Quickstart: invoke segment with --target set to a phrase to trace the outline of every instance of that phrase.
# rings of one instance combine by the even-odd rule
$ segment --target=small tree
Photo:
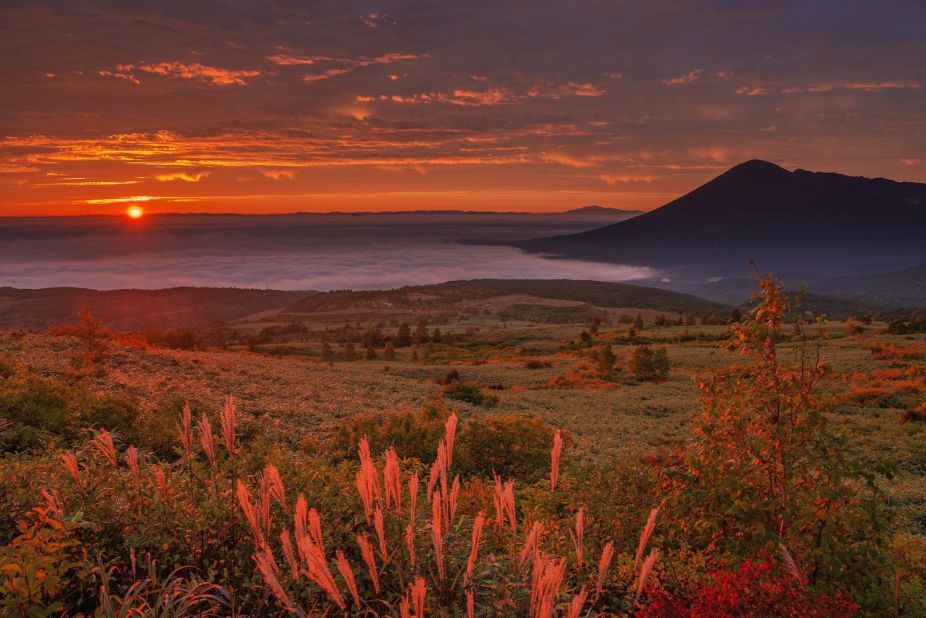
[[[81,308],[78,312],[79,322],[76,333],[82,344],[83,354],[87,361],[94,362],[101,359],[106,350],[106,338],[107,332],[103,327],[101,321],[94,316],[88,308]]]
[[[430,337],[428,332],[426,323],[422,321],[418,323],[414,336],[414,342],[419,345],[430,341]]]
[[[359,355],[356,350],[352,343],[348,342],[343,347],[343,355],[344,359],[349,361],[358,359]]]
[[[595,359],[597,367],[600,373],[605,374],[609,374],[614,368],[616,361],[616,357],[613,351],[611,343],[609,342],[597,349],[595,355]]]
[[[644,329],[644,323],[641,315],[637,314],[635,319],[634,322],[634,329],[636,330],[640,330]]]
[[[330,345],[327,341],[323,341],[322,344],[320,355],[323,360],[329,360],[333,358],[334,354],[332,349]]]
[[[412,341],[410,328],[408,324],[403,322],[399,325],[396,337],[396,347],[406,347],[410,345]]]
[[[375,349],[371,346],[367,346],[366,349],[365,356],[367,360],[374,360],[378,357],[377,356]]]
[[[890,613],[880,592],[893,585],[882,569],[872,568],[883,556],[885,545],[885,524],[882,512],[883,497],[875,481],[875,473],[889,471],[872,463],[850,459],[843,439],[829,430],[819,386],[829,373],[820,356],[821,337],[814,337],[813,350],[804,336],[795,363],[781,361],[776,343],[785,323],[788,303],[780,283],[770,278],[761,279],[761,300],[734,328],[731,342],[751,363],[723,371],[700,385],[703,412],[695,418],[695,440],[689,447],[678,473],[669,474],[675,483],[673,511],[680,514],[675,528],[688,547],[742,560],[757,556],[785,554],[792,572],[822,593],[850,589],[870,614]]]
[[[383,352],[383,356],[384,360],[391,361],[395,360],[395,347],[392,341],[388,341],[385,346]]]
[[[629,363],[631,371],[637,380],[644,381],[651,381],[667,379],[669,371],[669,364],[666,349],[664,348],[653,350],[647,346],[637,346],[632,352]]]

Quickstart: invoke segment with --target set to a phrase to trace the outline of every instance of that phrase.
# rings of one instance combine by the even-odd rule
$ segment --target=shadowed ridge
[[[842,174],[799,171],[792,172],[770,162],[753,159],[740,164],[664,206],[637,217],[583,233],[529,241],[518,245],[527,250],[553,254],[557,256],[651,267],[692,280],[746,275],[746,260],[754,259],[764,270],[807,272],[830,276],[895,270],[926,261],[926,248],[921,239],[926,226],[926,184],[847,176]]]

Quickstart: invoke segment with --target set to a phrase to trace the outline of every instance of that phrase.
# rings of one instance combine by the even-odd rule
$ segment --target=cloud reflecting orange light
[[[552,3],[456,3],[437,11],[417,8],[359,14],[346,3],[285,3],[269,13],[251,3],[232,3],[219,10],[207,4],[166,0],[85,11],[65,10],[41,1],[0,8],[8,27],[0,70],[14,85],[0,115],[0,215],[122,213],[128,205],[145,203],[148,212],[427,209],[561,210],[594,203],[623,208],[652,208],[698,185],[738,161],[758,157],[792,166],[922,181],[924,79],[918,63],[926,44],[915,32],[893,29],[898,20],[914,24],[923,10],[910,6],[887,10],[875,3],[834,13],[823,28],[805,28],[809,16],[786,3],[757,12],[723,7],[706,14],[692,3],[600,3],[572,12]],[[891,39],[846,36],[852,27],[892,33]],[[689,52],[676,47],[696,32],[711,42]]]

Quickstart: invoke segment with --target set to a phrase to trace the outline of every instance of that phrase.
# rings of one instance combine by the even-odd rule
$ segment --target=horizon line
[[[424,214],[447,215],[457,214],[476,215],[516,215],[531,216],[576,214],[581,216],[583,209],[596,206],[602,210],[598,212],[631,213],[641,214],[651,211],[636,209],[625,209],[592,205],[564,210],[550,211],[513,211],[445,209],[346,211],[298,211],[263,213],[257,212],[198,212],[176,211],[143,213],[144,218],[166,216],[238,216],[242,217],[259,216],[335,215],[354,216],[383,215],[407,215]],[[85,213],[30,215],[12,215],[0,214],[0,219],[42,219],[65,218],[127,218],[125,212],[118,213]]]

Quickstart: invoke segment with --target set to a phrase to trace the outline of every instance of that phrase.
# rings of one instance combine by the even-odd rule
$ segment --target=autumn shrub
[[[919,344],[914,344],[907,346],[878,342],[871,345],[872,356],[876,359],[896,362],[900,361],[919,360],[926,358],[926,346]]]
[[[817,591],[828,595],[849,588],[868,611],[884,611],[887,577],[884,571],[886,520],[876,474],[891,472],[872,463],[851,458],[843,440],[829,428],[819,385],[829,374],[819,352],[822,341],[805,339],[796,362],[781,360],[776,343],[788,305],[779,283],[767,277],[761,281],[762,299],[733,329],[733,340],[750,364],[732,367],[700,385],[702,395],[701,412],[694,425],[694,438],[676,466],[669,466],[668,484],[673,504],[671,511],[680,515],[673,525],[684,545],[733,562],[787,548],[799,565],[802,576]]]
[[[46,493],[41,497],[46,504],[35,507],[18,525],[18,535],[8,544],[0,548],[0,614],[7,616],[47,616],[73,613],[86,605],[93,608],[92,595],[80,585],[90,577],[92,565],[86,550],[72,532],[82,525],[80,513],[64,516],[54,498]]]
[[[859,608],[852,598],[839,594],[831,596],[812,591],[792,574],[782,571],[778,563],[766,559],[762,560],[747,560],[734,569],[717,568],[709,573],[705,581],[700,583],[690,593],[672,594],[664,591],[654,592],[652,602],[636,614],[642,618],[676,618],[710,616],[716,618],[736,618],[744,616],[755,616],[789,618],[795,616],[819,618],[840,618],[856,614]]]

